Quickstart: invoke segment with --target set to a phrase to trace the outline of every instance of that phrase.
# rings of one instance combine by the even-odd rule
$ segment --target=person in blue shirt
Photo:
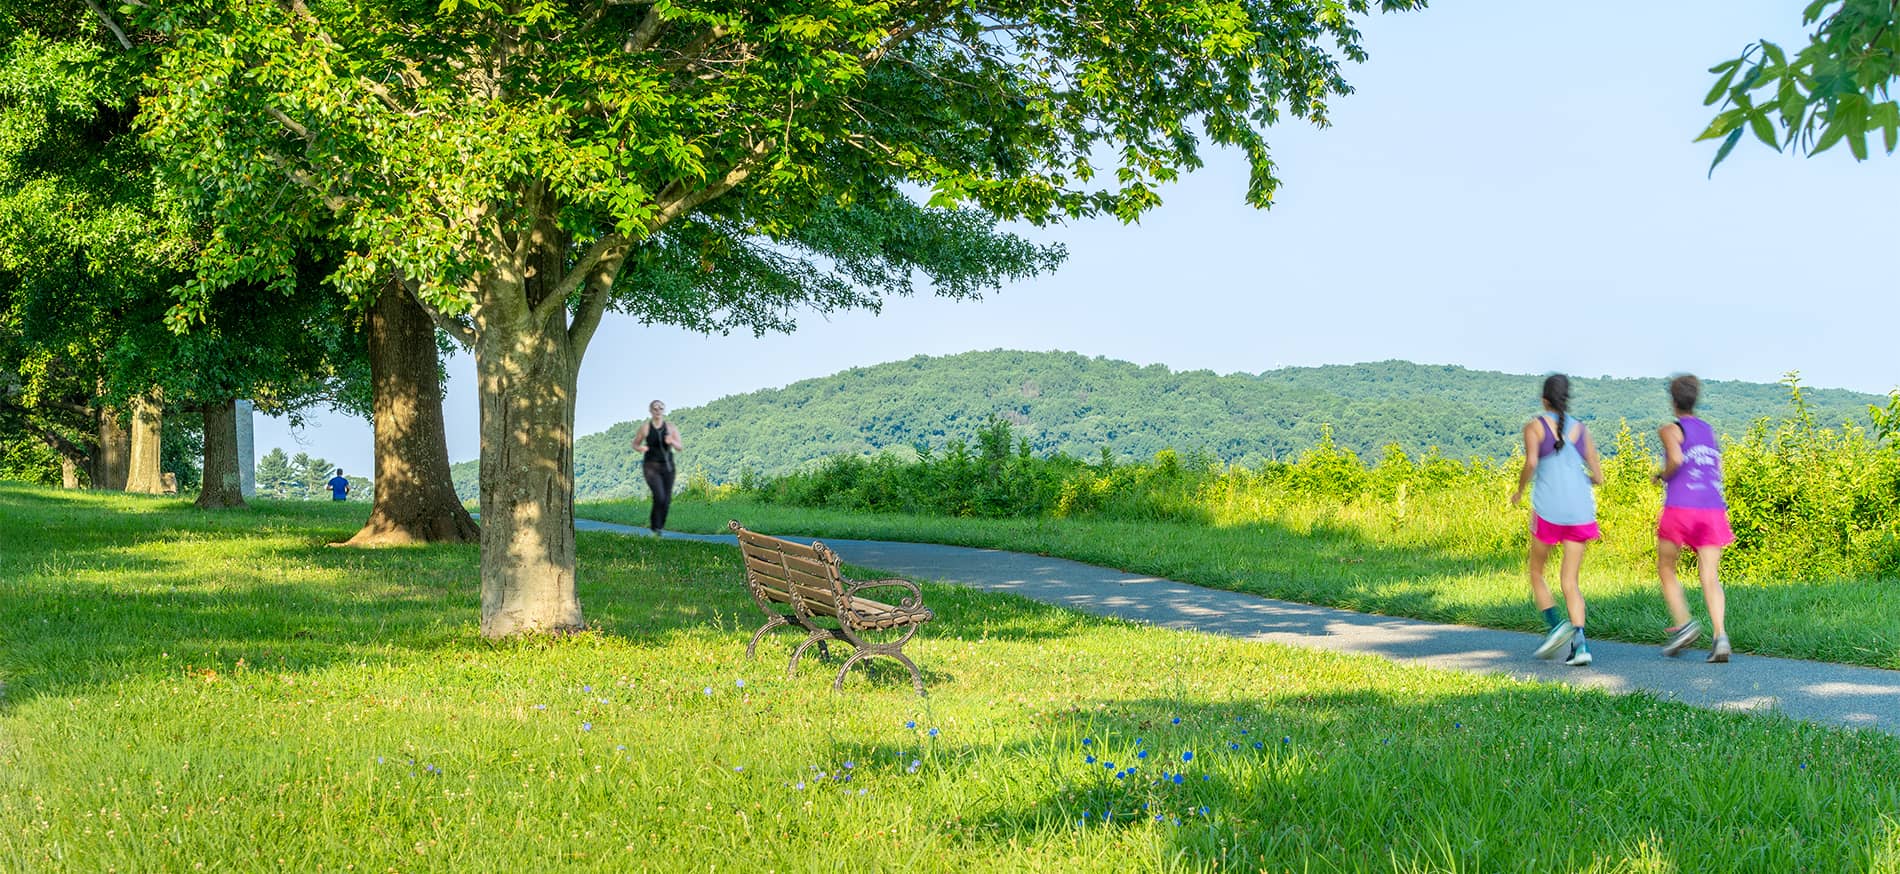
[[[349,481],[345,478],[343,469],[338,468],[334,477],[328,480],[327,484],[331,491],[334,501],[343,501],[347,499],[349,488]]]

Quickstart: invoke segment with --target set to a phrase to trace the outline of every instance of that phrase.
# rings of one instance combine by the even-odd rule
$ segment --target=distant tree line
[[[1540,377],[1396,361],[1221,375],[1065,353],[995,350],[940,357],[921,356],[726,398],[672,414],[687,447],[679,456],[683,481],[694,472],[714,483],[736,483],[747,475],[775,477],[811,467],[832,456],[893,454],[899,460],[946,452],[954,441],[977,446],[981,429],[993,417],[1008,423],[1032,454],[1096,459],[1105,451],[1116,461],[1148,460],[1164,449],[1250,467],[1296,457],[1318,443],[1328,427],[1338,447],[1375,459],[1391,444],[1417,456],[1432,453],[1453,459],[1505,457],[1514,451],[1517,428],[1536,411]],[[575,447],[576,497],[585,500],[645,494],[638,454],[629,448],[636,420],[578,440]],[[1666,373],[1647,379],[1573,377],[1573,408],[1585,421],[1659,423],[1667,418]],[[1704,413],[1717,427],[1739,435],[1758,419],[1780,416],[1785,411],[1786,389],[1776,384],[1709,381]],[[1847,390],[1805,390],[1810,413],[1822,423],[1865,422],[1867,406],[1884,398]],[[474,496],[474,464],[456,466],[456,489],[466,499]]]

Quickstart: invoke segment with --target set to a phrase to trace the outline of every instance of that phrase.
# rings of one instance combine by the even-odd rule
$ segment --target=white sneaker
[[[1561,621],[1549,631],[1546,637],[1534,651],[1534,657],[1541,659],[1549,659],[1554,658],[1558,650],[1570,641],[1575,632],[1574,626],[1566,619]]]
[[[1692,619],[1684,624],[1674,629],[1666,629],[1670,635],[1662,650],[1664,655],[1670,657],[1678,656],[1683,650],[1698,639],[1701,631],[1700,624],[1696,620]]]
[[[1573,652],[1570,655],[1565,661],[1566,665],[1577,667],[1590,666],[1593,662],[1593,658],[1590,652],[1586,647]]]

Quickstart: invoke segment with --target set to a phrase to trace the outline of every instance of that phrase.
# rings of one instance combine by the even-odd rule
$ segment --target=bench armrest
[[[910,594],[901,601],[899,606],[909,610],[921,606],[922,595],[920,589],[914,582],[899,578],[889,578],[876,580],[864,581],[844,580],[847,585],[844,593],[847,598],[854,597],[863,590],[887,587],[896,587],[907,588]]]

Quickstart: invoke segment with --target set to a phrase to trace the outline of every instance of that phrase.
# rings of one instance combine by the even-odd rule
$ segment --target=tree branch
[[[630,53],[643,51],[651,47],[657,39],[665,18],[657,5],[649,9],[635,29],[627,38],[623,45],[623,51]]]
[[[593,274],[597,266],[605,259],[611,258],[616,267],[631,242],[619,234],[608,234],[596,240],[554,290],[532,308],[531,315],[535,324],[541,324],[552,315],[554,307],[565,307],[567,301]]]
[[[757,142],[748,155],[723,177],[709,186],[693,191],[684,191],[662,207],[646,229],[649,235],[657,231],[673,220],[726,193],[744,181],[770,151],[774,141],[768,138]]]
[[[611,256],[602,258],[586,282],[586,288],[568,331],[570,354],[574,360],[581,360],[603,317],[607,301],[611,299],[612,289],[621,268],[630,251],[628,247],[619,250]]]
[[[96,0],[86,0],[88,6],[100,19],[105,26],[117,39],[123,49],[131,50],[133,45],[125,32],[108,11]]]
[[[470,327],[445,314],[421,297],[418,283],[406,276],[399,276],[398,281],[409,295],[429,316],[436,327],[452,337],[466,349],[473,349],[475,345],[475,333]]]

